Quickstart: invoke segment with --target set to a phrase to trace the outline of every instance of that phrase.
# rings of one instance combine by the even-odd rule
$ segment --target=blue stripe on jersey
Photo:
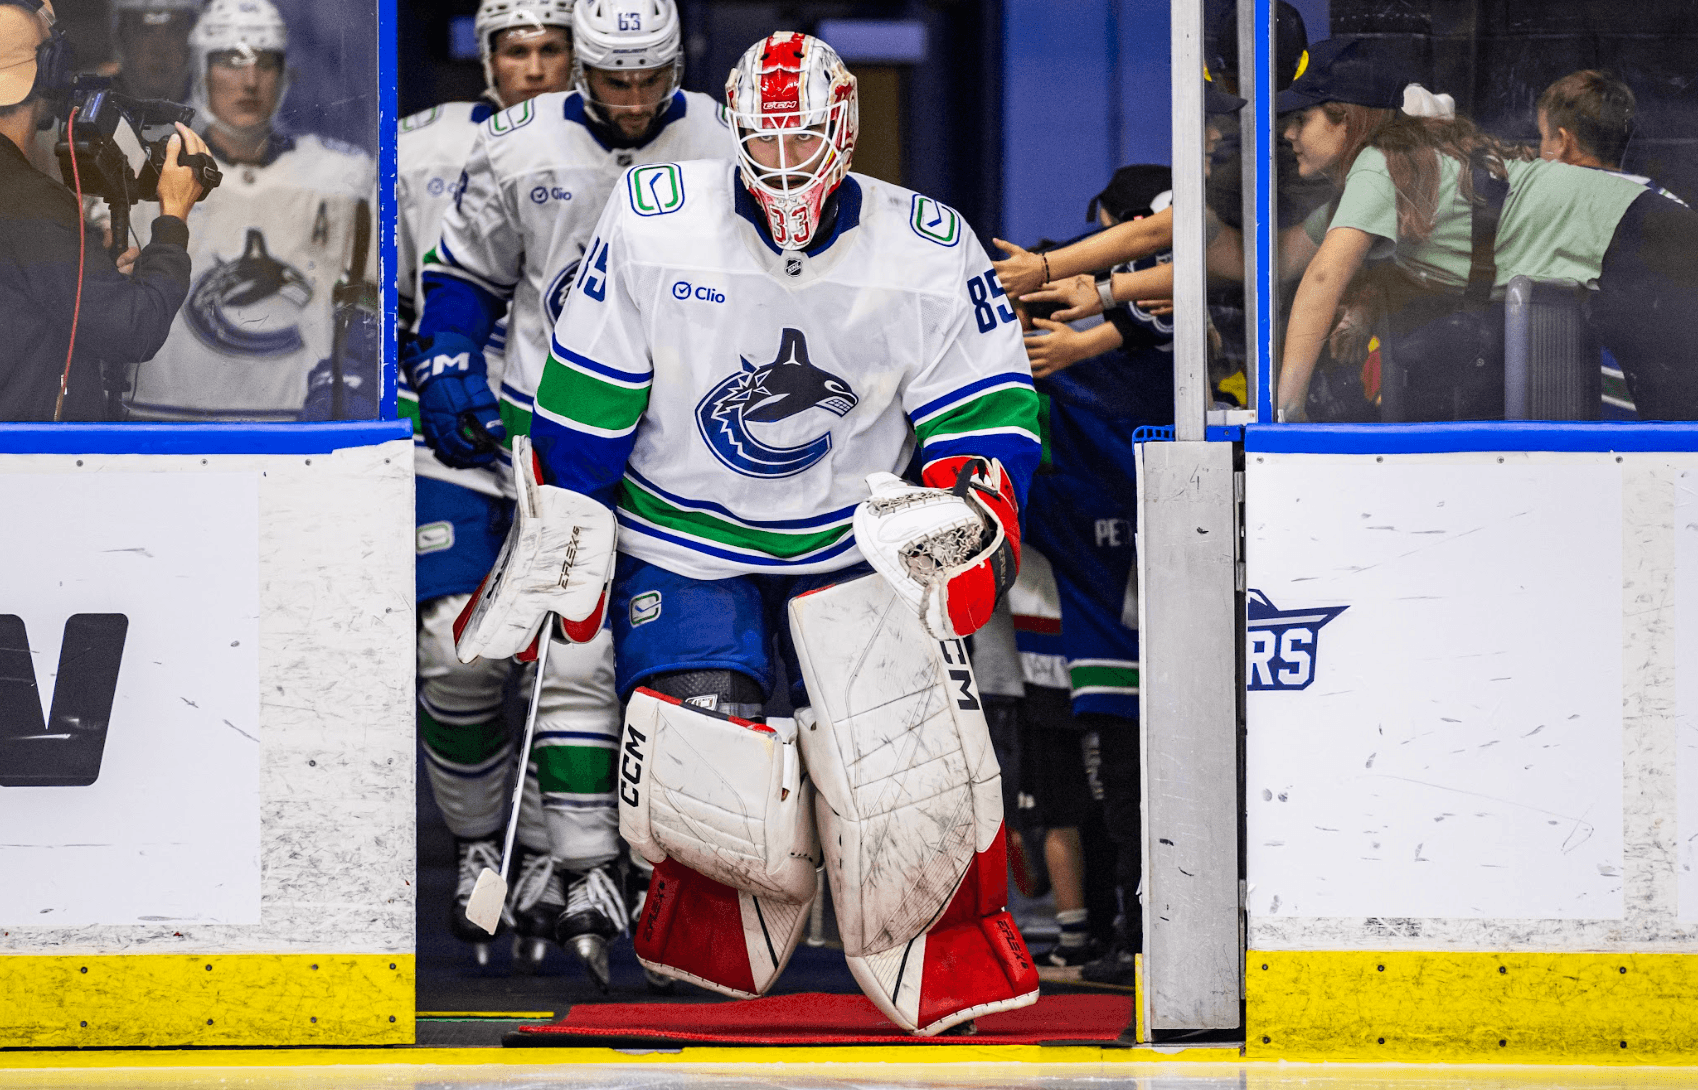
[[[912,420],[922,420],[940,410],[958,402],[964,401],[985,390],[1013,382],[1032,387],[1033,381],[1030,375],[1016,372],[1010,372],[991,376],[975,381],[922,405],[908,414]]]
[[[1016,621],[1015,634],[1016,649],[1023,653],[1050,655],[1065,657],[1065,648],[1062,635],[1033,632],[1021,630]]]
[[[616,491],[635,443],[635,431],[623,436],[612,438],[596,436],[570,429],[537,412],[532,418],[531,439],[547,474],[547,482],[590,497],[610,508],[614,508]]]
[[[523,407],[528,410],[534,410],[534,397],[504,382],[500,386],[500,393],[514,403]]]
[[[973,455],[997,458],[1011,478],[1019,505],[1023,508],[1032,476],[1040,462],[1041,445],[1027,436],[1016,434],[992,434],[951,437],[927,444],[921,454],[922,463],[929,463],[942,458]]]
[[[593,373],[616,381],[634,384],[648,384],[652,379],[652,371],[636,372],[625,371],[599,362],[565,347],[556,340],[552,340],[552,349],[555,356]]]
[[[668,491],[655,484],[629,465],[624,473],[639,485],[676,506],[690,509],[710,511],[747,526],[778,530],[804,529],[835,524],[852,517],[857,505],[850,505],[835,511],[803,519],[777,520],[756,520],[747,518],[711,501],[687,498]]]
[[[620,524],[626,531],[656,538],[695,552],[738,563],[777,568],[795,567],[814,564],[839,556],[855,547],[855,540],[852,534],[827,549],[796,560],[788,560],[755,553],[720,549],[700,541],[675,536],[646,523],[640,522],[619,511],[617,515]]]
[[[486,344],[495,325],[507,313],[507,302],[476,284],[445,273],[427,270],[421,278],[425,302],[419,321],[417,336],[421,339],[443,333],[462,334],[480,346]]]

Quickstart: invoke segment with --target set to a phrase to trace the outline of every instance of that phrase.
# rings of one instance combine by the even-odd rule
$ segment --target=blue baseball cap
[[[1276,97],[1276,113],[1285,113],[1328,102],[1352,103],[1377,108],[1398,108],[1402,105],[1404,88],[1411,80],[1409,59],[1389,44],[1375,39],[1355,37],[1326,39],[1311,46],[1300,63],[1298,77]]]

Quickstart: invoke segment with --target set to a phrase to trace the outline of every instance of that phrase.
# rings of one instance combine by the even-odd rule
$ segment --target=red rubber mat
[[[804,993],[738,1001],[703,1003],[577,1004],[561,1019],[549,1025],[521,1027],[504,1039],[509,1046],[667,1047],[682,1044],[737,1045],[976,1044],[1114,1043],[1129,1030],[1133,1017],[1133,998],[1113,995],[1042,995],[1033,1006],[977,1018],[977,1034],[913,1038],[889,1021],[862,995]]]

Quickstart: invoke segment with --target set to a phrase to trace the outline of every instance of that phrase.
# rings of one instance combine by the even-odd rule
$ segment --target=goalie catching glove
[[[1015,581],[1019,558],[1018,512],[1011,479],[995,459],[961,456],[935,460],[922,471],[926,487],[913,485],[890,473],[868,475],[873,494],[856,508],[853,528],[863,556],[916,612],[929,635],[940,640],[968,636],[988,621],[999,599]]]
[[[537,640],[545,615],[557,613],[564,636],[576,644],[591,641],[601,629],[615,560],[616,523],[613,511],[588,496],[542,482],[540,468],[528,437],[516,437],[512,450],[516,500],[514,520],[496,562],[454,625],[457,655],[465,664],[480,658],[503,659],[525,652]]]

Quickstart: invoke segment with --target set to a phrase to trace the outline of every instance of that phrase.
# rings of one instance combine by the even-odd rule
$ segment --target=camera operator
[[[6,329],[10,348],[0,368],[0,419],[8,421],[95,420],[109,418],[102,364],[124,365],[148,359],[162,346],[189,288],[186,215],[203,191],[192,169],[177,163],[178,152],[205,152],[201,139],[183,125],[172,139],[159,183],[160,215],[153,223],[152,243],[122,270],[81,225],[80,208],[72,191],[32,167],[23,150],[52,115],[55,98],[69,87],[64,39],[54,29],[54,12],[48,0],[0,0],[0,137],[0,191],[8,195],[0,214],[0,326]]]

